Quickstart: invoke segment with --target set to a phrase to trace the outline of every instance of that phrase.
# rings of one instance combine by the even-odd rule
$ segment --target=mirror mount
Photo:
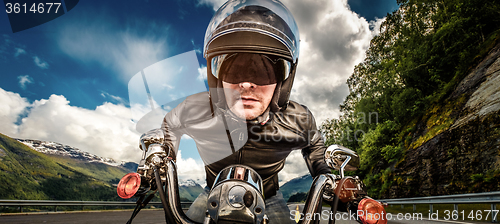
[[[344,172],[345,168],[351,159],[351,156],[346,156],[346,160],[343,162],[341,166],[340,171],[341,178],[344,178]]]
[[[343,146],[339,145],[330,145],[325,151],[324,159],[327,165],[332,169],[339,170],[341,178],[345,177],[344,176],[344,171],[354,171],[358,169],[360,161],[359,157],[357,153]]]

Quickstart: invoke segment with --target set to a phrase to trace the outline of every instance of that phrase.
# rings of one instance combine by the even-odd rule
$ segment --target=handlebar
[[[161,180],[160,172],[159,171],[159,167],[154,167],[155,178],[160,196],[165,213],[165,217],[168,223],[191,224],[196,224],[198,223],[189,219],[185,214],[182,209],[179,195],[178,188],[177,169],[175,163],[171,159],[167,160],[166,168],[166,188],[167,194],[165,194]]]
[[[316,214],[321,212],[323,200],[325,199],[331,203],[333,214],[337,212],[338,204],[339,200],[347,204],[348,210],[378,210],[383,205],[367,197],[365,187],[361,180],[357,177],[344,177],[342,174],[346,165],[351,169],[356,166],[359,160],[355,153],[336,147],[334,150],[326,150],[325,160],[329,163],[340,167],[340,175],[328,174],[320,174],[314,179],[309,191],[303,210],[301,214]],[[128,177],[129,179],[123,178],[118,187],[120,193],[120,188],[135,187],[134,189],[146,189],[158,191],[164,209],[166,224],[202,224],[192,220],[183,212],[180,201],[178,181],[176,164],[172,158],[160,150],[152,150],[148,157],[145,152],[141,161],[142,166],[138,168],[138,174],[132,175]],[[127,192],[130,197],[133,195],[142,197],[137,202],[137,207],[129,221],[130,222],[141,209],[145,207],[154,194],[154,192],[150,194],[146,200],[142,200],[147,192],[137,190],[134,192]],[[212,211],[207,210],[203,224],[212,224],[218,221],[215,216],[222,213],[212,214]],[[262,204],[257,213],[264,215],[265,219],[253,219],[260,224],[267,224],[268,221],[263,210],[261,214],[260,208],[265,209],[264,202],[261,195]],[[298,224],[308,224],[319,223],[319,220],[311,219],[305,219],[301,217]],[[357,222],[367,223],[366,216]],[[229,178],[229,174],[225,174],[221,171],[220,175]],[[378,220],[370,220],[369,223],[379,223]],[[331,224],[336,223],[333,217],[329,222]],[[242,175],[237,177],[243,181]],[[158,147],[154,143],[152,147]],[[247,191],[245,195],[252,192]],[[235,168],[241,165],[234,165]],[[150,189],[148,184],[152,184]],[[130,178],[134,181],[128,181]],[[210,215],[216,215],[211,218]]]

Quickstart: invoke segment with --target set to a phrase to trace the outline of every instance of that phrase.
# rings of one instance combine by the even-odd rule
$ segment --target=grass
[[[433,213],[432,218],[437,218],[441,220],[459,221],[491,223],[492,213],[486,218],[488,212],[484,210],[491,210],[491,204],[458,204],[458,214],[455,216],[453,216],[454,204],[433,204]],[[417,204],[415,212],[412,205],[404,205],[403,207],[400,205],[389,205],[386,209],[387,213],[392,213],[394,218],[398,213],[402,213],[404,215],[408,213],[413,215],[415,213],[421,213],[424,219],[429,219],[430,215],[430,208],[429,204]],[[500,204],[496,204],[496,210],[500,209]],[[497,220],[500,220],[500,214],[497,214]]]

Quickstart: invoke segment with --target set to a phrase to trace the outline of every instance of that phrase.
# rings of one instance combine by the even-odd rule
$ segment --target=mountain
[[[312,178],[309,173],[305,175],[300,177],[298,177],[293,179],[282,185],[280,188],[281,191],[286,202],[292,196],[298,193],[307,193],[310,189],[312,182]]]
[[[0,133],[0,172],[0,183],[8,183],[0,185],[0,199],[39,199],[68,200],[120,200],[116,194],[116,185],[126,173],[135,172],[137,168],[137,163],[129,162],[117,162],[112,159],[100,157],[67,145],[53,142],[23,139],[12,139]],[[291,180],[280,187],[286,201],[295,194],[308,192],[312,182],[311,175],[305,175]],[[190,179],[179,183],[179,194],[182,201],[194,201],[199,194],[203,191],[203,187],[194,180]]]
[[[40,200],[95,200],[99,201],[112,200],[121,200],[116,193],[116,185],[125,174],[136,171],[138,164],[133,162],[117,162],[112,159],[100,157],[67,145],[53,142],[34,140],[16,139],[0,134],[0,184],[0,199]],[[179,184],[179,194],[183,201],[192,201],[203,191],[202,187],[193,180],[188,180]]]
[[[43,153],[57,163],[71,168],[86,175],[94,178],[100,180],[112,183],[113,184],[117,184],[124,175],[131,172],[135,172],[138,164],[129,162],[121,162],[119,163],[112,159],[100,157],[70,146],[61,144],[59,143],[35,140],[23,139],[15,139],[18,141],[26,145],[35,151]]]
[[[36,140],[22,139],[15,139],[28,146],[36,151],[41,152],[48,155],[57,155],[69,157],[80,160],[84,161],[93,162],[99,162],[104,163],[110,165],[118,165],[113,159],[100,157],[70,146],[61,144],[59,143],[43,141]]]
[[[203,193],[203,187],[197,183],[193,180],[190,179],[184,182],[180,183],[179,184],[179,195],[181,199],[181,201],[186,201],[184,200],[190,201],[194,201],[198,196],[202,191]]]
[[[62,158],[59,162],[48,155],[38,152],[23,144],[15,140],[4,135],[0,134],[0,198],[5,199],[38,200],[119,200],[116,192],[116,188],[105,178],[99,178],[95,175],[86,175],[92,171],[80,172],[84,170],[78,166],[73,166],[69,160]],[[127,172],[123,170],[120,175]]]

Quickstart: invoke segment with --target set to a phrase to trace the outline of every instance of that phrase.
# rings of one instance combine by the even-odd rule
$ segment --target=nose
[[[239,84],[240,88],[246,89],[251,88],[255,88],[256,86],[256,84],[249,82],[242,82],[240,83]]]

